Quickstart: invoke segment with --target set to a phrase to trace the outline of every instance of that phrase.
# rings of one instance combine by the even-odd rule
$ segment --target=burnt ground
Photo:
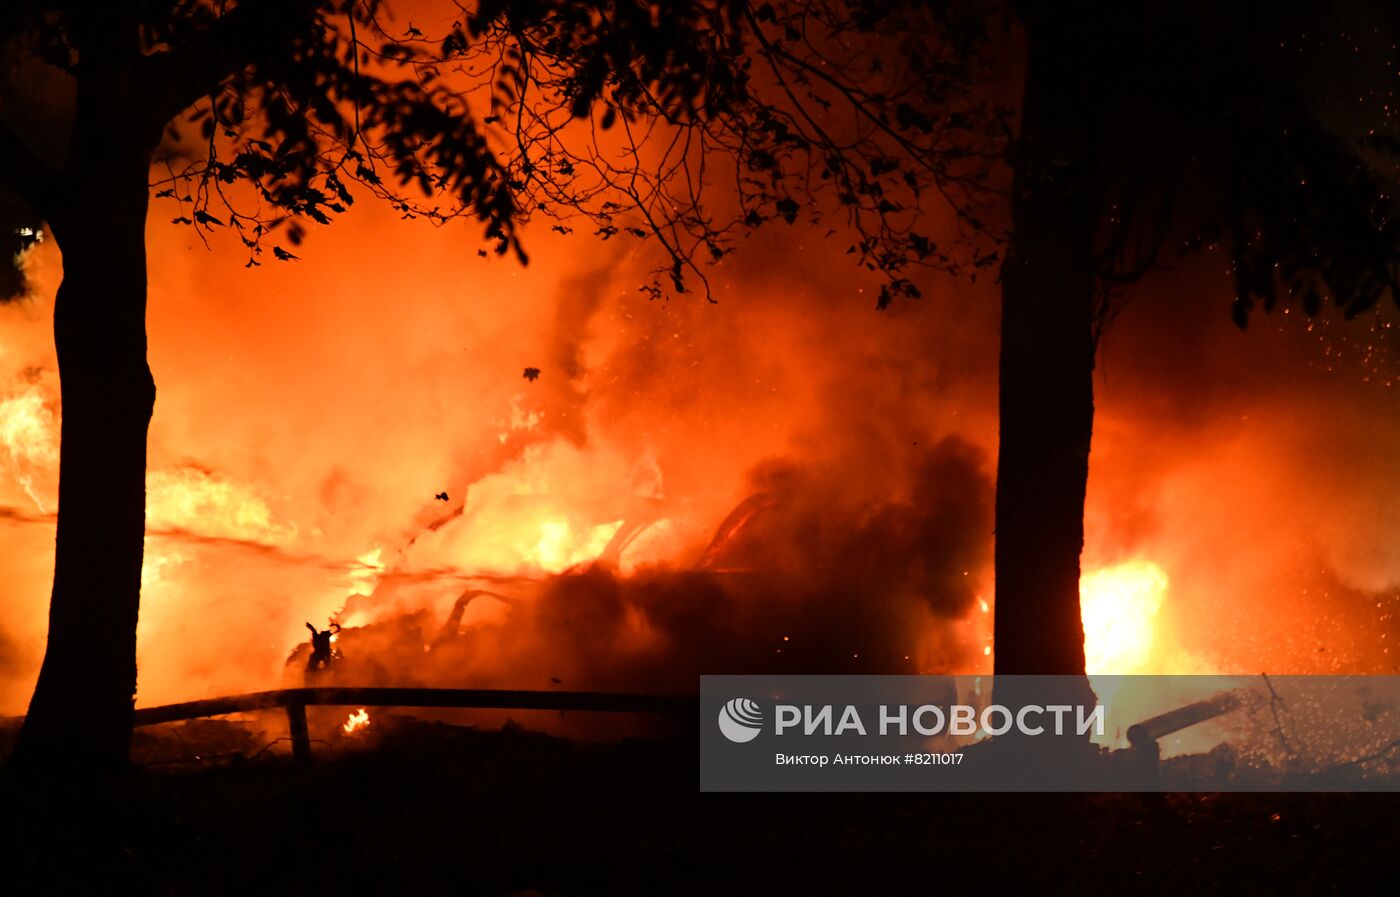
[[[607,744],[573,742],[515,728],[486,732],[430,722],[400,727],[355,750],[327,750],[306,770],[271,752],[234,763],[229,758],[150,766],[97,786],[26,781],[0,772],[0,807],[4,828],[0,893],[300,894],[899,893],[969,887],[994,893],[1026,880],[1040,893],[1084,892],[1207,894],[1372,893],[1392,891],[1400,877],[1400,810],[1393,795],[1154,795],[698,794],[694,738],[633,740]]]

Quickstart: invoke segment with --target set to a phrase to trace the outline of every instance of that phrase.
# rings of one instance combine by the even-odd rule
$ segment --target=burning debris
[[[370,716],[366,709],[362,707],[352,712],[341,727],[341,731],[346,735],[352,735],[363,731],[369,726],[371,721]]]
[[[338,614],[347,657],[324,682],[328,684],[541,687],[553,677],[585,690],[686,692],[700,671],[941,672],[982,649],[986,615],[965,633],[945,633],[940,623],[972,615],[984,586],[965,572],[984,568],[985,543],[963,530],[989,526],[991,496],[980,453],[956,439],[929,446],[916,497],[859,507],[841,481],[790,465],[759,478],[760,489],[738,503],[707,539],[692,538],[688,562],[628,566],[634,551],[672,535],[675,507],[661,501],[631,502],[597,539],[579,528],[544,520],[537,555],[549,564],[532,572],[489,574],[468,569],[420,567],[474,523],[471,512],[376,570],[373,589],[354,594]],[[913,545],[944,544],[947,553],[914,553]],[[305,646],[293,653],[289,668],[311,662]],[[796,538],[809,539],[811,554],[790,549]],[[826,608],[820,616],[807,612],[813,601]]]

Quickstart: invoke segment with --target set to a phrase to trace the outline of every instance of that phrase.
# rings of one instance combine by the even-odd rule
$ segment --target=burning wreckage
[[[504,608],[518,607],[541,582],[540,576],[465,575],[460,572],[397,573],[389,570],[371,595],[353,594],[323,631],[307,621],[310,639],[297,646],[286,659],[283,680],[285,687],[388,684],[425,687],[460,687],[471,685],[465,663],[471,652],[471,639],[462,627],[468,608],[480,598]],[[778,499],[762,491],[743,500],[725,517],[691,569],[722,577],[736,577],[748,572],[740,541],[753,522],[775,508]],[[338,621],[365,607],[372,608],[381,603],[381,590],[392,589],[402,580],[419,584],[441,578],[472,583],[455,600],[442,623],[436,623],[431,609],[423,606],[387,613],[381,620],[357,626],[344,626]],[[563,573],[617,567],[627,549],[664,520],[662,502],[639,501],[596,557],[575,564]],[[429,532],[462,515],[461,507],[428,527]],[[480,584],[493,585],[493,589],[477,588]]]
[[[457,598],[447,619],[429,636],[431,625],[429,612],[423,609],[395,615],[382,622],[347,628],[334,621],[324,630],[319,630],[310,622],[305,624],[311,632],[311,640],[298,646],[287,659],[285,681],[288,686],[301,685],[312,687],[390,682],[419,686],[462,686],[462,681],[447,681],[402,664],[404,658],[429,656],[433,661],[445,660],[462,647],[462,618],[469,604],[477,598],[489,597],[512,605],[516,600],[503,594],[479,589],[468,589]],[[451,669],[449,661],[422,666],[438,669]]]
[[[289,688],[358,688],[451,689],[493,687],[501,683],[482,681],[476,655],[492,649],[491,639],[502,630],[472,624],[487,620],[511,627],[513,611],[530,612],[541,591],[553,577],[616,569],[628,548],[666,517],[661,503],[650,503],[623,520],[597,556],[548,575],[470,575],[460,571],[385,571],[372,593],[351,595],[339,619],[380,610],[379,619],[354,627],[333,621],[323,630],[308,622],[310,637],[287,658],[283,682]],[[1300,709],[1294,718],[1266,675],[1261,688],[1257,677],[1204,677],[1200,688],[1151,701],[1126,700],[1121,692],[1108,700],[1111,720],[1117,714],[1116,748],[1094,746],[1090,787],[1170,788],[1208,781],[1242,783],[1247,787],[1277,786],[1282,775],[1324,775],[1337,786],[1349,787],[1370,773],[1363,764],[1390,763],[1400,739],[1358,762],[1306,758],[1293,722],[1309,713]],[[688,569],[742,589],[745,582],[762,575],[753,548],[762,531],[782,520],[782,500],[762,491],[743,500],[724,519]],[[406,583],[432,586],[440,596],[442,581],[466,582],[443,616],[429,603],[405,603],[394,592]],[[354,736],[372,726],[369,710],[361,707],[334,716],[341,735]],[[564,684],[547,669],[526,675],[551,692]],[[975,758],[990,742],[955,746]],[[1115,688],[1102,678],[1090,676],[1100,694]]]

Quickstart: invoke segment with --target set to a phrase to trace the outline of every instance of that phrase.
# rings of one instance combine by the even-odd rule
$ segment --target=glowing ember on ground
[[[1168,586],[1168,578],[1161,568],[1148,561],[1137,560],[1087,573],[1081,577],[1081,611],[1085,634],[1086,669],[1090,674],[1126,674],[1140,672],[1146,667],[1153,647],[1155,620]]]
[[[369,725],[370,721],[370,716],[365,708],[360,708],[350,714],[342,727],[342,731],[348,735],[361,731]]]

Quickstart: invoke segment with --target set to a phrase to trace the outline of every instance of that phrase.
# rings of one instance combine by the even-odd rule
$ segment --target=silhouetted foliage
[[[741,234],[770,221],[826,220],[834,207],[855,236],[847,251],[886,280],[880,303],[919,293],[908,275],[912,265],[971,270],[996,263],[995,239],[984,239],[983,205],[994,198],[993,169],[1009,135],[1009,110],[989,104],[971,89],[982,69],[987,32],[980,4],[747,2],[712,0],[667,3],[486,2],[464,9],[458,21],[438,36],[388,20],[380,0],[284,3],[246,0],[224,13],[202,2],[143,4],[141,86],[151,94],[151,114],[165,129],[156,195],[181,204],[173,220],[205,232],[231,227],[259,265],[269,245],[276,260],[291,261],[309,222],[326,224],[366,192],[391,203],[406,217],[478,218],[496,251],[525,257],[516,228],[534,214],[560,219],[553,229],[572,233],[580,216],[599,238],[656,239],[664,253],[666,289],[651,283],[650,292],[685,291],[688,277],[705,278],[697,263],[723,258]],[[8,28],[30,36],[33,53],[69,72],[76,56],[65,6],[31,1],[10,9]],[[952,203],[970,239],[945,247],[927,234],[921,213]]]
[[[1250,2],[1241,4],[1086,4],[1100,38],[1084,48],[1102,86],[1094,112],[1100,121],[1098,274],[1108,292],[1183,254],[1204,248],[1225,252],[1234,281],[1233,319],[1243,327],[1252,309],[1292,301],[1312,316],[1330,299],[1351,318],[1385,298],[1400,299],[1400,215],[1393,200],[1400,168],[1400,131],[1395,116],[1394,13],[1364,1],[1343,5]]]

